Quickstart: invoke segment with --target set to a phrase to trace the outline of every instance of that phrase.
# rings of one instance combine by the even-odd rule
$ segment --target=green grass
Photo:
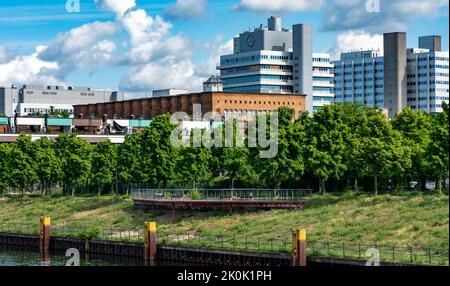
[[[313,195],[304,210],[241,211],[230,214],[226,211],[187,211],[177,212],[176,222],[172,222],[171,211],[161,210],[151,211],[134,207],[132,202],[118,197],[61,197],[29,198],[0,198],[0,231],[5,224],[38,225],[40,216],[49,215],[52,219],[52,225],[61,228],[60,233],[65,234],[63,228],[83,229],[83,231],[103,230],[100,235],[106,237],[109,228],[115,239],[142,240],[141,232],[145,220],[154,220],[158,221],[158,233],[163,243],[206,247],[212,246],[228,248],[255,249],[263,249],[269,251],[281,251],[290,248],[291,228],[296,227],[306,228],[310,252],[314,241],[319,254],[326,255],[325,242],[337,243],[336,252],[342,252],[341,242],[347,243],[347,255],[360,255],[355,247],[360,242],[365,246],[377,244],[387,246],[385,252],[391,254],[390,246],[401,247],[427,248],[449,251],[449,195],[418,193],[413,194],[407,193],[374,196],[365,194],[342,193],[338,194]]]

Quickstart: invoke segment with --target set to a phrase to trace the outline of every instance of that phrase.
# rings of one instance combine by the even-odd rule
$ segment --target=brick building
[[[184,112],[190,115],[193,113],[193,104],[201,104],[202,114],[213,111],[220,113],[222,117],[229,114],[233,114],[244,117],[274,110],[282,106],[286,106],[294,109],[296,118],[305,110],[305,96],[297,94],[281,94],[241,93],[219,92],[203,92],[199,93],[183,94],[170,96],[146,98],[94,104],[78,105],[74,106],[74,112],[76,117],[81,115],[85,116],[92,115],[100,117],[106,114],[108,118],[128,118],[132,117],[150,119],[156,116],[167,113]]]

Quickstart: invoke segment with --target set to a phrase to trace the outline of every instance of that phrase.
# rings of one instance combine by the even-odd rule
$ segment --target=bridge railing
[[[282,201],[303,201],[312,195],[312,189],[201,189],[197,190],[191,189],[158,189],[136,188],[131,189],[131,198],[138,200],[259,200]]]

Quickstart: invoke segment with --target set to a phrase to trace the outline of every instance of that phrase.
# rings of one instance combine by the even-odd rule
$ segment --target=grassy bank
[[[264,239],[289,240],[291,227],[305,227],[308,231],[308,239],[318,241],[351,242],[363,241],[368,243],[389,244],[400,246],[423,246],[441,249],[448,249],[449,229],[449,203],[447,195],[429,194],[405,194],[372,196],[364,194],[358,195],[347,193],[338,195],[314,195],[304,210],[284,210],[237,212],[230,214],[224,211],[202,212],[178,212],[176,221],[172,220],[170,211],[150,211],[135,208],[130,200],[117,197],[90,197],[0,198],[0,225],[11,224],[28,225],[37,223],[40,216],[47,215],[51,216],[53,225],[79,229],[104,228],[112,228],[118,230],[141,230],[145,220],[157,220],[159,232],[164,233],[198,236],[214,235],[258,237]]]

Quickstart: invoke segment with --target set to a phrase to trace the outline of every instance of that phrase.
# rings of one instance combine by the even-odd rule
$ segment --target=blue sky
[[[404,31],[408,33],[408,47],[417,47],[417,37],[421,35],[437,34],[442,36],[443,49],[448,51],[448,2],[439,0],[380,0],[380,13],[367,13],[365,6],[367,0],[206,0],[80,0],[81,12],[69,13],[65,10],[66,0],[17,0],[0,2],[0,85],[49,82],[103,88],[119,88],[133,93],[165,87],[186,87],[197,90],[202,79],[214,71],[214,63],[220,53],[230,51],[229,39],[246,29],[265,24],[267,16],[274,15],[282,16],[285,28],[297,23],[312,23],[314,28],[314,51],[336,54],[341,50],[380,46],[380,34],[389,31]],[[122,9],[121,4],[142,12],[129,13]],[[94,22],[109,23],[105,25],[91,26]],[[37,46],[42,46],[40,52],[35,51]],[[160,15],[160,22],[154,24]],[[85,24],[85,31],[79,28]],[[171,51],[163,51],[170,46]]]

